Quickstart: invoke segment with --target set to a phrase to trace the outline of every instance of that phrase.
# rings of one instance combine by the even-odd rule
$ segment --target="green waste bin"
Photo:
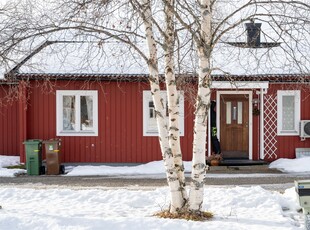
[[[24,146],[25,144],[26,158],[26,164],[27,174],[30,175],[40,175],[40,173],[42,170],[42,141],[40,140],[28,140],[23,142]]]
[[[61,156],[60,158],[61,150],[61,139],[51,139],[49,140],[43,141],[44,145],[45,145],[46,157],[46,169],[47,175],[58,175],[64,173],[64,168],[61,164]]]

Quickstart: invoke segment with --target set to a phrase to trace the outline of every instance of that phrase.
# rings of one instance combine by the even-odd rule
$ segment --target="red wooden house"
[[[19,87],[18,99],[6,104],[2,99],[1,114],[1,132],[0,155],[20,155],[21,161],[25,162],[25,155],[23,141],[29,139],[39,139],[62,138],[62,157],[64,162],[132,163],[148,162],[161,159],[156,127],[147,79],[147,75],[75,75],[72,81],[72,75],[52,74],[30,74],[24,73],[15,75],[17,81],[13,87]],[[277,75],[243,76],[229,76],[230,81],[224,76],[213,76],[212,93],[212,99],[217,101],[217,115],[218,133],[224,157],[272,161],[279,158],[295,158],[295,148],[310,148],[310,76],[300,75]],[[184,160],[191,160],[193,133],[193,111],[192,100],[188,91],[184,89],[181,104],[181,143],[184,156]],[[0,87],[1,98],[4,98],[12,84],[2,80]],[[195,85],[195,80],[191,80],[188,84]],[[208,143],[208,152],[211,152],[211,147]]]
[[[77,52],[84,50],[79,47],[71,51],[68,46],[60,48],[60,52],[66,50],[66,57],[74,53],[71,63],[61,62],[61,67],[66,66],[65,70],[75,67],[72,71],[61,71],[53,65],[55,60],[42,61],[46,58],[53,56],[56,50],[43,54],[47,46],[45,43],[9,71],[8,77],[14,77],[13,84],[4,80],[0,82],[0,155],[20,155],[21,161],[25,161],[24,141],[30,139],[41,139],[62,138],[62,162],[134,163],[148,162],[161,159],[154,109],[147,77],[147,68],[140,67],[143,61],[135,59],[129,66],[135,66],[134,70],[128,72],[124,66],[129,60],[120,62],[119,58],[129,59],[128,55],[117,56],[97,65],[87,64],[92,67],[90,71],[80,71],[81,63],[76,61]],[[261,43],[258,35],[254,36],[255,42],[248,38],[248,43],[230,43],[225,47],[214,48],[213,64],[223,71],[212,76],[212,100],[216,100],[218,137],[220,141],[224,158],[236,158],[271,161],[280,158],[294,158],[297,148],[310,148],[310,74],[301,74],[300,67],[296,68],[282,57],[284,49],[278,47],[279,43]],[[184,74],[182,80],[188,83],[180,90],[181,99],[180,104],[180,131],[182,149],[185,161],[191,160],[193,133],[193,93],[195,95],[196,77]],[[36,72],[23,65],[36,57],[40,66],[52,66],[49,70]],[[14,100],[7,103],[6,96],[12,86],[19,88]],[[100,53],[87,50],[81,57],[87,56],[91,60],[102,60],[90,55]],[[278,56],[266,54],[265,47],[272,49]],[[206,155],[212,152],[209,136]],[[121,48],[108,45],[111,56],[114,50]],[[95,69],[96,65],[107,69]],[[238,70],[246,66],[243,72]]]

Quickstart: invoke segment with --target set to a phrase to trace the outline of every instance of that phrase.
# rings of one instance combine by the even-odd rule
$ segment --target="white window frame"
[[[278,90],[277,93],[277,134],[280,136],[298,136],[299,134],[300,111],[301,106],[300,99],[300,90]],[[292,130],[283,130],[283,115],[282,113],[283,109],[282,104],[283,106],[283,97],[285,96],[294,96],[294,110],[295,108],[294,115],[294,129]]]
[[[149,102],[152,101],[152,96],[151,91],[147,90],[143,91],[143,136],[158,136],[158,128],[153,127],[149,127]],[[178,91],[179,95],[180,95],[179,100],[179,116],[180,114],[179,121],[179,126],[180,136],[184,136],[184,92],[182,91]],[[161,91],[161,96],[163,99],[164,105],[168,104],[167,103],[167,92],[165,91]],[[167,121],[168,123],[168,117],[166,117]]]
[[[98,136],[98,92],[95,90],[57,90],[56,93],[56,135],[59,136]],[[80,116],[80,97],[83,96],[92,96],[93,100],[93,130],[82,130],[80,129],[80,125],[75,125],[75,129],[73,130],[63,130],[63,96],[74,96],[76,97],[75,104],[76,124],[80,124],[81,117]]]

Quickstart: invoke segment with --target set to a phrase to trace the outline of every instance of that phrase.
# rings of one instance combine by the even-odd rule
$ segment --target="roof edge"
[[[77,80],[100,81],[122,81],[127,82],[148,81],[148,74],[75,74],[53,73],[16,73],[14,79],[19,80]],[[281,82],[310,82],[310,73],[308,74],[268,74],[246,75],[224,75],[216,74],[212,75],[212,80],[215,81],[258,81]],[[197,75],[191,74],[177,74],[177,77],[185,79],[187,81],[197,81]],[[162,79],[164,76],[162,73],[160,76]]]

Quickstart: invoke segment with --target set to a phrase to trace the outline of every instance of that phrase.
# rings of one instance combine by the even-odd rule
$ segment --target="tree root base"
[[[165,210],[167,211],[162,211],[158,213],[157,213],[153,215],[161,218],[178,219],[182,219],[196,221],[202,221],[209,220],[213,218],[213,213],[205,211],[199,212],[193,212],[187,211],[189,212],[184,212],[172,213],[168,211],[170,210]]]

